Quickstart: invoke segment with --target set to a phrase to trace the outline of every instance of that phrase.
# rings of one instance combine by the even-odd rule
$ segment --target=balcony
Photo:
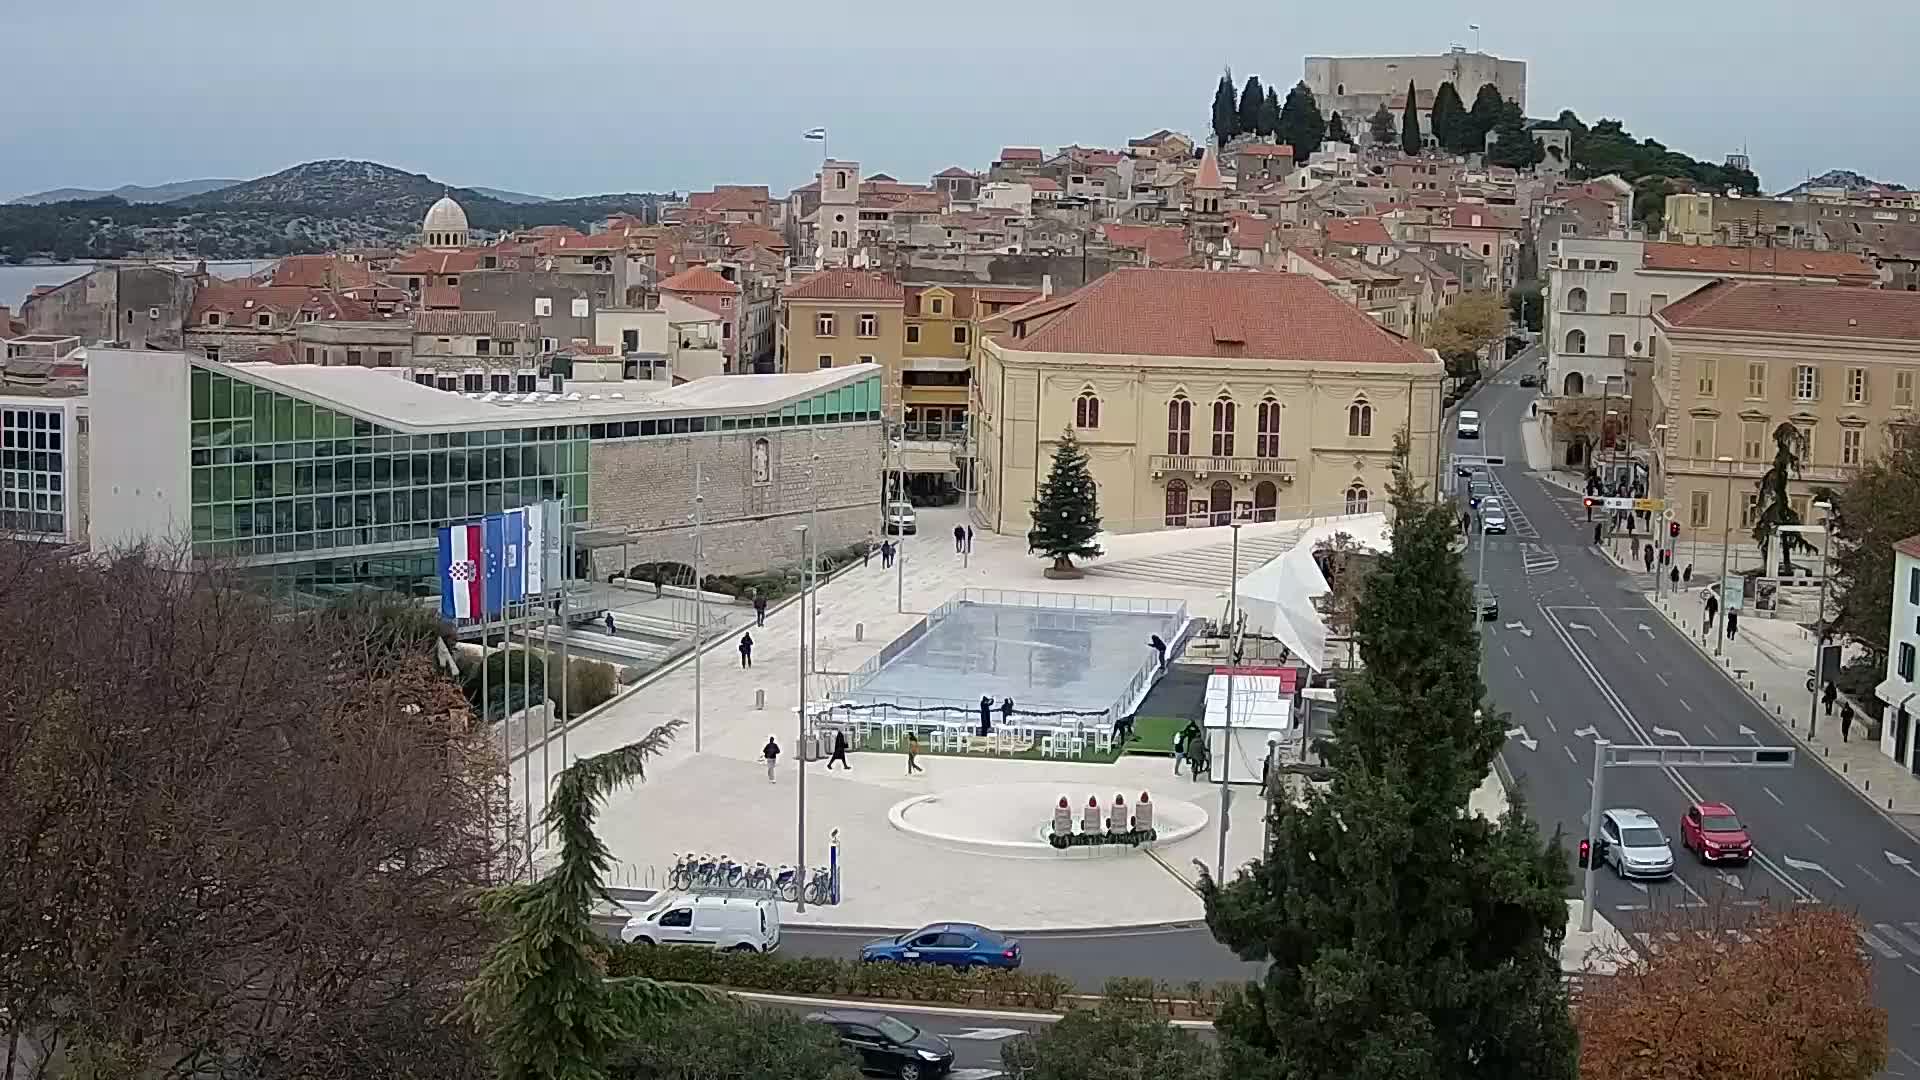
[[[1284,481],[1292,481],[1296,475],[1297,465],[1296,459],[1252,457],[1220,457],[1189,455],[1156,455],[1149,455],[1150,469],[1156,474],[1171,472],[1184,473],[1199,477],[1221,474],[1245,477],[1272,476]]]
[[[1771,468],[1771,461],[1746,461],[1722,462],[1713,458],[1666,455],[1663,467],[1668,474],[1684,473],[1725,477],[1730,474],[1737,478],[1757,480]],[[1793,479],[1813,483],[1846,483],[1858,472],[1858,466],[1805,465],[1794,475]]]

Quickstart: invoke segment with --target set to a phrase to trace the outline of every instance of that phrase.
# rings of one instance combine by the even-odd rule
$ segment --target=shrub
[[[1110,997],[1093,1009],[1073,1010],[1057,1023],[1030,1034],[1017,1037],[1003,1047],[1000,1060],[1009,1074],[1031,1080],[1085,1080],[1118,1076],[1175,1077],[1185,1080],[1210,1080],[1222,1074],[1216,1049],[1194,1032],[1175,1028],[1146,1001]],[[1152,984],[1150,980],[1113,980],[1117,982]]]
[[[568,663],[566,679],[567,703],[567,719],[574,718],[612,699],[618,689],[618,673],[612,665],[596,661],[572,660]]]
[[[729,952],[619,944],[609,946],[608,973],[613,976],[633,976],[770,993],[813,995],[1057,1010],[1073,991],[1071,982],[1053,974],[991,969],[962,970],[930,965],[873,964],[830,958]]]
[[[523,708],[527,701],[539,701],[546,688],[545,665],[542,655],[516,647],[509,649],[497,649],[488,655],[484,674],[478,661],[469,661],[461,665],[461,687],[475,708],[480,708],[482,691],[486,691],[492,713],[498,716],[503,706],[509,713]]]
[[[777,1077],[783,1080],[857,1080],[859,1062],[843,1047],[830,1029],[781,1010],[752,1008],[725,1001],[704,1004],[688,1010],[648,1011],[622,1056],[611,1064],[608,1075],[626,1080],[706,1080],[717,1077]]]

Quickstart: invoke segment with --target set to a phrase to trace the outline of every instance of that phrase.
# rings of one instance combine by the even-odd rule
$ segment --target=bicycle
[[[675,862],[668,876],[669,887],[675,890],[685,890],[690,886],[696,861],[692,852],[676,854]]]
[[[819,905],[828,903],[832,894],[831,872],[824,867],[815,869],[812,873],[806,887],[807,902]]]
[[[774,874],[773,889],[780,899],[790,902],[796,902],[799,898],[800,892],[798,871],[790,864],[782,864]]]

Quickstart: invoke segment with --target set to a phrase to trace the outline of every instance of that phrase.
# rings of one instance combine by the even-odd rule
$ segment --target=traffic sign
[[[1622,511],[1657,512],[1666,509],[1666,502],[1662,499],[1656,499],[1617,497],[1608,497],[1597,500],[1600,507],[1607,510]]]

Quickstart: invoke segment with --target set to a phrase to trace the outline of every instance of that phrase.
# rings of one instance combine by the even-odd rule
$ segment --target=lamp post
[[[808,664],[806,630],[806,613],[812,602],[810,577],[802,576],[801,619],[798,631],[799,653],[797,667],[798,676],[797,685],[799,694],[796,711],[798,718],[798,735],[795,746],[798,783],[796,820],[797,830],[796,871],[799,886],[796,911],[805,912],[805,888],[808,876],[806,858],[805,788],[807,755],[807,684]],[[808,556],[809,525],[803,524],[793,527],[800,540],[803,559]]]
[[[1821,537],[1820,556],[1821,571],[1817,618],[1815,624],[1813,658],[1809,683],[1809,709],[1808,738],[1813,739],[1815,733],[1823,672],[1822,663],[1826,630],[1824,626],[1824,610],[1828,579],[1827,554],[1830,547],[1830,537],[1826,525],[1788,525],[1779,527],[1777,531],[1784,534]],[[1830,517],[1832,505],[1824,500],[1812,503],[1812,508],[1820,510],[1824,516]]]
[[[1231,789],[1228,782],[1233,753],[1232,738],[1232,712],[1236,671],[1241,659],[1243,645],[1237,601],[1238,559],[1239,534],[1242,523],[1236,520],[1230,523],[1232,531],[1232,550],[1228,605],[1229,660],[1220,781],[1221,808],[1215,881],[1224,881],[1227,836],[1230,822]]]
[[[1649,479],[1647,494],[1649,498],[1655,497],[1654,479],[1652,465],[1658,458],[1664,445],[1665,433],[1670,426],[1662,422],[1651,427],[1652,441],[1650,448]],[[1672,537],[1655,535],[1656,550],[1664,548],[1670,553],[1669,566],[1677,559],[1677,545]],[[1659,572],[1659,562],[1656,558],[1654,581],[1656,596],[1660,594],[1663,574]],[[1667,513],[1672,521],[1672,508],[1668,507]],[[1665,532],[1671,533],[1671,528]]]
[[[1720,573],[1720,591],[1724,595],[1729,565],[1731,520],[1733,508],[1732,495],[1734,471],[1734,460],[1729,456],[1720,456],[1715,460],[1726,465],[1728,469],[1723,510],[1723,540]],[[1715,657],[1722,655],[1724,635],[1715,631]],[[1725,595],[1720,596],[1724,619],[1729,601]]]
[[[702,749],[702,654],[705,648],[704,621],[703,560],[702,528],[704,521],[701,465],[696,464],[694,483],[694,579],[693,584],[695,600],[694,685],[694,747],[697,754]]]

